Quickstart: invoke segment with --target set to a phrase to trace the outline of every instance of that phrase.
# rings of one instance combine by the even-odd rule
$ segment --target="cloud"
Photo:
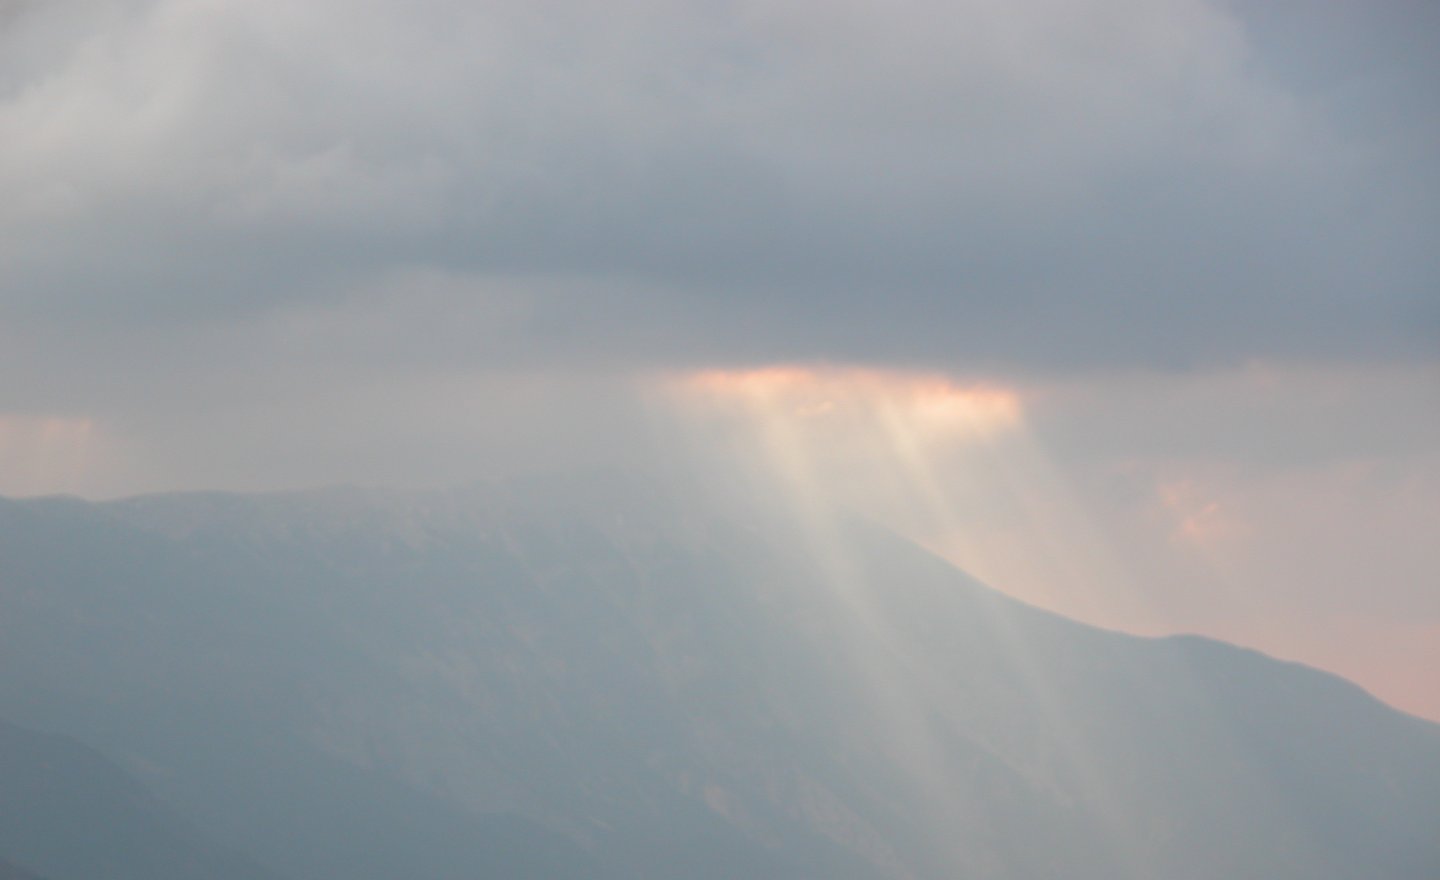
[[[406,328],[479,312],[526,313],[501,341],[478,327],[476,344],[440,347],[482,369],[545,360],[653,365],[827,358],[965,368],[1179,367],[1252,358],[1431,358],[1440,318],[1433,293],[1436,159],[1413,144],[1434,125],[1424,67],[1385,64],[1327,31],[1358,60],[1338,82],[1301,75],[1315,59],[1276,41],[1274,22],[1194,0],[998,3],[631,2],[550,4],[186,2],[177,0],[78,0],[6,7],[0,51],[0,313],[26,335],[131,339],[157,331],[205,336],[224,321],[242,350],[297,313],[353,327],[397,310],[376,288],[421,278],[407,318],[370,356],[406,362],[435,354],[429,339]],[[1398,109],[1362,124],[1353,94],[1368,87]],[[1393,37],[1413,22],[1387,23],[1354,39],[1422,54]],[[89,368],[142,374],[145,358],[89,356]],[[425,278],[448,278],[445,297],[425,289]]]

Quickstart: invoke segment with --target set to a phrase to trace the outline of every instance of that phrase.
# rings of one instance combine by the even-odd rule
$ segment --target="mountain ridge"
[[[567,480],[422,493],[154,496],[105,503],[0,503],[0,599],[15,619],[0,650],[45,673],[0,672],[0,706],[72,730],[95,730],[116,752],[144,757],[169,800],[300,880],[344,863],[299,859],[253,811],[216,802],[206,787],[235,777],[225,766],[238,760],[263,778],[267,766],[344,767],[426,792],[468,814],[512,813],[564,837],[619,876],[660,877],[717,865],[709,876],[992,877],[1210,876],[1335,877],[1377,864],[1399,879],[1440,859],[1423,833],[1440,810],[1440,732],[1332,675],[1197,637],[1145,638],[1098,630],[1004,597],[902,539],[843,518],[835,520],[839,562],[818,559],[814,534],[773,503],[720,506],[609,476],[576,489]],[[33,633],[87,646],[86,658],[50,651]],[[328,781],[306,794],[320,804]]]

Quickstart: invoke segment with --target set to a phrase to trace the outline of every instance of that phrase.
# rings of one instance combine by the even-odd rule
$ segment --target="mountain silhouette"
[[[208,493],[144,497],[97,504],[62,498],[0,502],[0,716],[78,738],[121,763],[186,822],[292,880],[350,877],[929,878],[1430,878],[1440,867],[1440,727],[1392,710],[1338,677],[1195,636],[1148,640],[1085,626],[1001,596],[903,539],[848,515],[809,523],[762,499],[711,503],[692,491],[606,475],[495,483],[442,492],[338,490],[254,496]]]

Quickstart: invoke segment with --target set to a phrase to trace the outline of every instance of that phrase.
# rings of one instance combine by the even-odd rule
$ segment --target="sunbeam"
[[[889,748],[937,819],[932,831],[941,847],[950,842],[944,829],[966,815],[966,805],[940,743],[937,717],[952,731],[964,731],[963,706],[935,671],[905,661],[908,652],[891,620],[885,597],[865,575],[841,534],[840,519],[845,508],[871,512],[878,498],[883,517],[921,535],[943,537],[939,549],[962,551],[957,561],[994,577],[1016,573],[1003,559],[987,555],[985,541],[965,542],[966,522],[980,515],[998,491],[992,483],[966,497],[967,486],[950,486],[939,465],[943,459],[958,473],[995,480],[1022,517],[1026,538],[1060,558],[1071,545],[1055,533],[1060,526],[1094,547],[1097,537],[1079,527],[1078,508],[1060,492],[1058,477],[1043,464],[1038,445],[1027,434],[1019,395],[1010,390],[981,386],[967,388],[940,378],[851,369],[824,371],[785,367],[746,371],[702,373],[682,380],[677,387],[685,407],[712,419],[717,411],[739,422],[737,438],[756,447],[763,471],[779,485],[788,508],[802,527],[811,554],[847,627],[843,647],[849,672],[865,685],[873,717],[882,721]],[[1104,779],[1078,737],[1062,736],[1064,755],[1101,822],[1109,849],[1131,877],[1147,877],[1144,848],[1128,829]],[[1041,722],[1058,732],[1074,729],[1064,700],[1005,616],[982,605],[987,621],[1021,678]],[[999,741],[985,746],[1023,772],[1024,759]],[[965,852],[951,851],[955,866],[964,866]]]
[[[696,386],[709,394],[719,395],[741,411],[752,431],[766,469],[772,473],[791,518],[799,525],[808,553],[818,569],[836,620],[844,627],[837,657],[844,665],[846,678],[858,683],[869,704],[869,715],[879,723],[889,758],[902,770],[930,815],[937,817],[933,844],[957,866],[965,863],[966,854],[939,830],[967,818],[966,803],[946,780],[948,769],[930,721],[934,707],[925,705],[915,687],[915,668],[904,661],[908,652],[887,619],[886,610],[845,544],[835,500],[817,469],[822,463],[804,423],[820,415],[853,418],[871,389],[851,390],[841,381],[818,382],[814,373],[784,368],[731,375],[708,373],[696,378]],[[956,418],[960,413],[936,407],[931,399],[931,417]]]
[[[691,425],[702,427],[697,454],[740,463],[747,478],[779,493],[829,591],[823,597],[846,623],[841,648],[847,673],[864,685],[872,717],[881,721],[889,753],[937,818],[932,831],[941,848],[952,842],[944,829],[967,815],[965,799],[941,743],[946,735],[967,729],[965,696],[948,685],[941,672],[910,661],[891,600],[864,570],[844,536],[843,519],[852,512],[905,534],[992,586],[1023,600],[1090,621],[1127,620],[1153,635],[1165,632],[1164,617],[1135,585],[1124,564],[1026,422],[1023,393],[987,384],[966,385],[941,376],[861,369],[783,366],[751,370],[707,371],[671,380],[671,397]],[[1018,677],[1037,723],[1058,733],[1059,757],[1087,802],[1114,862],[1133,878],[1151,877],[1153,841],[1139,830],[1077,720],[1085,709],[1051,678],[1054,671],[1043,658],[1045,647],[1014,628],[1003,605],[972,605]],[[995,741],[981,744],[1023,776],[1032,757],[1013,742]],[[1181,666],[1166,671],[1202,700],[1206,690]],[[965,852],[950,851],[956,867],[965,866]],[[1254,758],[1232,743],[1237,761]],[[1217,736],[1228,737],[1217,713]],[[1262,789],[1255,798],[1272,800]]]

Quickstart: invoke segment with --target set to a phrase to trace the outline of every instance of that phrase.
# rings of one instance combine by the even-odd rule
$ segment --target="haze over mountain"
[[[0,880],[676,880],[1438,880],[1440,868],[1440,108],[1440,3],[1433,0],[366,0],[0,0],[0,497],[0,547]]]
[[[30,872],[20,868],[8,862],[0,860],[0,880],[42,880],[38,876]]]
[[[89,809],[125,821],[177,815],[194,834],[290,880],[495,877],[934,878],[1433,878],[1440,863],[1440,727],[1394,711],[1337,677],[1201,638],[1142,639],[1083,626],[996,594],[915,545],[849,516],[823,510],[804,520],[764,497],[731,496],[606,474],[415,493],[346,489],[275,495],[181,494],[92,503],[62,497],[0,502],[0,718],[54,737],[4,727],[5,759],[50,747],[78,786],[129,794],[88,799]],[[0,835],[0,856],[55,880],[83,880],[87,872]],[[5,809],[84,846],[87,832],[12,798]],[[262,874],[216,863],[191,875],[225,880]]]
[[[267,491],[352,483],[426,488],[593,464],[643,467],[687,445],[697,391],[656,402],[698,375],[810,371],[818,394],[797,408],[823,423],[825,406],[867,397],[882,435],[924,384],[1009,396],[1015,428],[986,451],[953,436],[923,446],[924,493],[946,494],[963,529],[879,518],[1009,595],[1106,627],[1147,634],[1198,632],[1332,670],[1413,713],[1440,719],[1440,545],[1431,534],[1440,499],[1440,52],[1440,4],[1423,0],[569,0],[256,3],[251,0],[0,0],[0,495],[108,498],[175,490]],[[918,456],[913,434],[866,460],[872,515]],[[825,472],[825,451],[852,445],[856,420],[831,419],[810,451]],[[976,470],[1001,489],[966,509]]]
[[[232,878],[236,880],[276,880],[275,876],[239,854],[209,840],[126,773],[90,749],[62,736],[37,734],[0,721],[0,854],[0,879],[29,880],[34,876],[12,865],[7,859],[38,869],[53,877],[102,877],[117,880],[185,880],[197,877]]]

